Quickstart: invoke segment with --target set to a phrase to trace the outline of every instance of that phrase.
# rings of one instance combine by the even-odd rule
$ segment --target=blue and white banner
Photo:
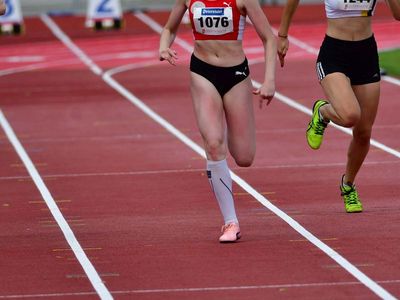
[[[87,25],[90,26],[93,22],[97,20],[112,19],[122,19],[122,11],[121,4],[119,0],[89,0],[88,6],[87,17]]]
[[[23,21],[21,6],[19,0],[5,0],[6,7],[6,11],[4,15],[0,16],[0,24],[21,24]]]

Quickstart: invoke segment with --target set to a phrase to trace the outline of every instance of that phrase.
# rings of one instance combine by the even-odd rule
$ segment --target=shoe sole
[[[346,208],[346,212],[349,213],[361,213],[363,211],[362,207],[361,209],[357,209],[347,210]]]
[[[230,241],[220,241],[220,243],[225,243],[223,244],[230,243],[234,243],[238,241],[241,237],[241,235],[239,231],[236,235],[236,240]]]
[[[306,135],[307,143],[311,149],[316,150],[317,150],[321,147],[320,146],[322,143],[318,146],[316,147],[312,146],[309,141],[308,136],[308,134],[307,134],[309,130],[309,128],[306,132]]]

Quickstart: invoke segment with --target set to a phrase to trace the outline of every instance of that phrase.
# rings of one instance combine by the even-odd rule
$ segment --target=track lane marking
[[[101,77],[104,81],[133,104],[140,109],[161,126],[171,133],[194,151],[205,158],[205,153],[203,149],[166,120],[160,116],[138,98],[131,93],[111,76],[114,74],[112,70],[105,72],[98,66],[76,45],[71,40],[47,15],[42,15],[41,19],[46,24],[56,37],[80,59],[86,65],[97,75]],[[266,207],[280,217],[295,230],[329,256],[379,297],[392,300],[396,298],[378,284],[363,273],[338,253],[321,241],[292,218],[269,201],[246,182],[230,170],[233,180]],[[152,21],[149,26],[154,26],[153,29],[159,33],[161,32],[161,26],[147,16],[141,13],[136,14],[139,19],[142,18]],[[175,41],[188,51],[192,51],[192,47],[186,42],[177,37]]]
[[[309,288],[347,286],[358,286],[363,284],[357,281],[346,281],[342,282],[331,282],[309,283],[298,283],[282,284],[264,285],[242,286],[232,286],[210,287],[175,288],[167,289],[148,289],[126,290],[120,290],[112,291],[112,293],[118,295],[141,294],[157,294],[176,293],[199,292],[244,290],[267,289],[277,289],[300,288]],[[95,295],[95,292],[78,292],[74,293],[61,293],[14,295],[0,295],[0,299],[12,299],[35,298],[48,298],[72,296],[86,296]],[[400,280],[385,280],[383,281],[376,281],[381,284],[399,284]]]
[[[93,286],[101,298],[107,300],[112,298],[111,294],[108,291],[102,281],[74,234],[71,228],[61,212],[54,199],[33,163],[14,132],[1,110],[0,111],[0,124],[9,140],[23,163],[47,205],[50,212],[53,216],[64,236],[66,240]]]
[[[107,176],[136,176],[160,174],[172,174],[183,173],[204,172],[204,168],[189,168],[187,169],[166,169],[152,170],[132,171],[110,172],[76,173],[53,174],[43,175],[42,178],[50,179],[63,178],[71,178]],[[337,163],[325,163],[291,164],[286,164],[262,166],[252,166],[252,170],[263,170],[290,169],[313,168],[331,168],[342,167],[346,164],[342,162]],[[389,160],[387,161],[369,161],[364,163],[364,165],[373,166],[383,166],[387,165],[392,166],[395,164],[400,164],[400,160]],[[0,181],[13,180],[24,180],[32,178],[28,176],[0,176]],[[232,167],[231,170],[242,170],[242,168],[238,167]]]

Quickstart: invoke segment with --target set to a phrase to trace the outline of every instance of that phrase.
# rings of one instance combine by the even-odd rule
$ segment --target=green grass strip
[[[389,75],[393,76],[400,77],[400,49],[395,49],[393,50],[380,52],[379,55],[379,60],[381,69],[382,69]]]

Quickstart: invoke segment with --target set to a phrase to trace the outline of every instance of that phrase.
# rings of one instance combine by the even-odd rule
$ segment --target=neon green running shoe
[[[344,176],[343,174],[341,186],[340,184],[341,195],[343,198],[345,206],[345,209],[347,213],[355,213],[362,212],[363,210],[362,204],[360,201],[358,194],[356,190],[355,185],[347,185],[343,183],[343,180]]]
[[[319,149],[322,142],[324,131],[327,126],[329,122],[330,121],[326,122],[321,120],[319,114],[319,110],[321,106],[328,104],[328,102],[323,100],[317,100],[314,104],[312,118],[308,125],[308,128],[306,132],[307,141],[310,147],[315,150]]]

